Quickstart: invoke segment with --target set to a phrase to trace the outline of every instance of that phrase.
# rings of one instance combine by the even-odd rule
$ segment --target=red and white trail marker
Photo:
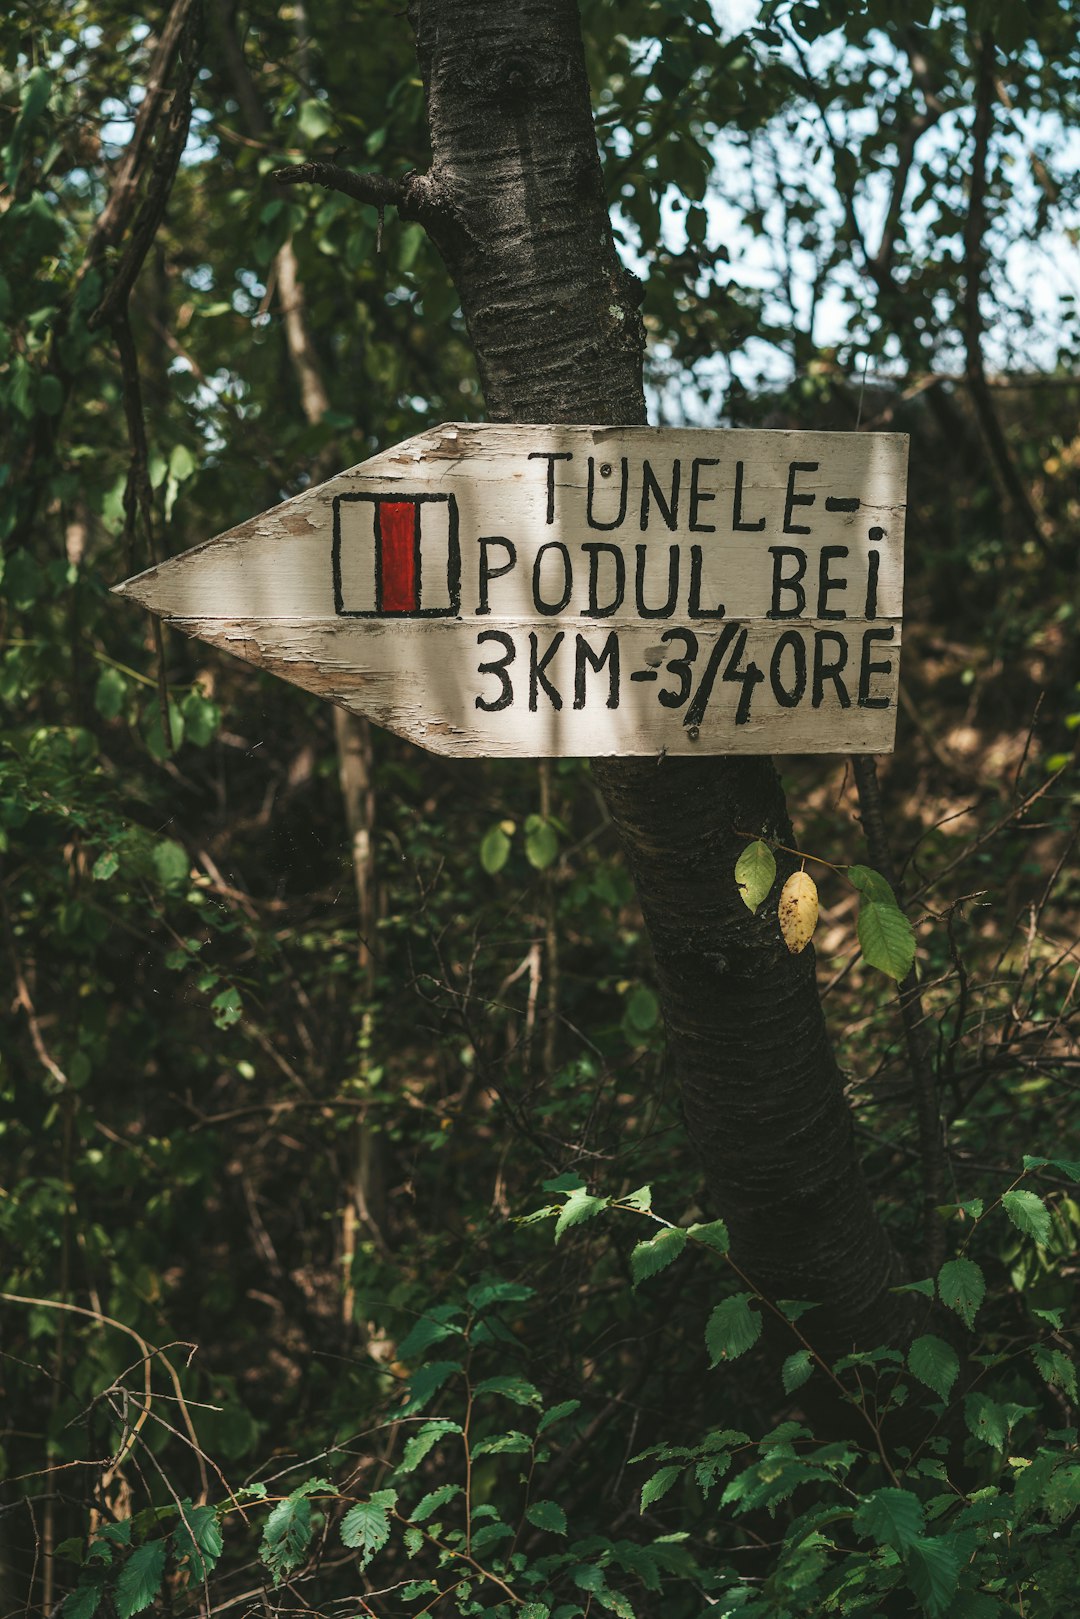
[[[893,747],[901,639],[907,438],[896,434],[449,424],[414,437],[204,544],[123,583],[116,590],[180,627],[438,752],[464,756],[572,756],[719,753],[881,753]]]

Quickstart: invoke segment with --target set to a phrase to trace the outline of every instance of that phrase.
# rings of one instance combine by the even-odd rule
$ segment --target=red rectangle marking
[[[416,503],[403,501],[378,501],[381,570],[380,585],[380,607],[383,612],[411,612],[419,609],[417,554],[418,507]]]

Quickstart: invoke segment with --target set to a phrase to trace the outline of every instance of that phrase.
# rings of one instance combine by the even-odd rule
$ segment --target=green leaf
[[[995,1449],[1004,1448],[1008,1434],[1008,1423],[1006,1414],[1002,1407],[985,1395],[975,1392],[967,1395],[964,1402],[965,1421],[972,1436]]]
[[[105,667],[99,676],[95,686],[94,704],[97,711],[105,720],[110,721],[118,717],[122,710],[127,696],[128,686],[126,679],[119,671],[110,667]]]
[[[933,1335],[928,1334],[915,1339],[908,1352],[908,1367],[914,1376],[938,1395],[943,1400],[947,1400],[959,1373],[959,1363],[958,1356],[948,1343]]]
[[[401,1461],[395,1470],[395,1476],[406,1476],[413,1471],[442,1438],[448,1434],[460,1434],[461,1426],[453,1421],[436,1420],[426,1424],[406,1442]]]
[[[609,1206],[610,1199],[597,1197],[590,1194],[583,1188],[578,1188],[570,1193],[558,1216],[554,1236],[557,1244],[567,1229],[593,1218]]]
[[[518,1619],[550,1619],[551,1608],[541,1602],[526,1602],[518,1611]]]
[[[216,1509],[210,1505],[195,1506],[188,1498],[181,1503],[182,1511],[181,1521],[173,1533],[172,1540],[176,1557],[187,1562],[195,1579],[201,1581],[212,1571],[223,1552],[223,1536]]]
[[[785,1393],[791,1394],[805,1383],[813,1373],[813,1359],[808,1349],[801,1349],[785,1359],[782,1369],[782,1380]]]
[[[104,881],[114,876],[119,867],[119,858],[115,850],[106,850],[95,861],[91,871],[91,876],[94,881]]]
[[[1032,1237],[1037,1243],[1045,1245],[1051,1235],[1052,1225],[1050,1213],[1042,1199],[1034,1193],[1026,1190],[1014,1190],[1004,1194],[1001,1200],[1002,1206],[1012,1223],[1023,1233]]]
[[[194,473],[196,465],[193,455],[186,445],[180,443],[173,446],[169,460],[169,475],[179,483],[184,481]]]
[[[334,127],[334,118],[324,103],[314,99],[308,99],[301,104],[297,118],[297,123],[300,133],[309,141],[318,141]]]
[[[187,853],[181,845],[172,839],[163,839],[155,846],[152,856],[152,863],[159,881],[165,888],[174,888],[187,881],[190,873],[190,863]]]
[[[653,991],[643,986],[636,986],[628,995],[626,1005],[626,1020],[634,1033],[647,1033],[656,1027],[660,1019],[660,1001]]]
[[[540,1392],[531,1382],[513,1375],[499,1374],[480,1381],[473,1388],[474,1400],[489,1395],[498,1395],[509,1399],[520,1406],[538,1406],[543,1402]]]
[[[859,893],[867,899],[898,908],[896,897],[892,887],[882,875],[874,869],[863,865],[855,864],[847,868],[847,876]]]
[[[537,1425],[537,1435],[544,1433],[547,1429],[579,1409],[581,1404],[580,1400],[568,1400],[557,1405],[544,1413]]]
[[[479,1441],[472,1448],[473,1456],[497,1454],[526,1454],[532,1449],[532,1443],[526,1435],[514,1429]]]
[[[1043,1167],[1050,1167],[1056,1169],[1067,1179],[1074,1182],[1080,1182],[1080,1160],[1076,1160],[1059,1158],[1051,1159],[1040,1157],[1033,1157],[1024,1155],[1023,1166],[1027,1171]]]
[[[397,1357],[406,1362],[414,1361],[430,1346],[453,1336],[461,1336],[464,1329],[456,1322],[463,1312],[455,1305],[441,1305],[434,1307],[418,1319],[405,1337],[397,1347]]]
[[[975,1316],[985,1295],[986,1285],[982,1271],[976,1263],[966,1258],[959,1258],[945,1262],[938,1274],[938,1291],[943,1303],[958,1314],[970,1329],[973,1325]]]
[[[924,1530],[924,1511],[918,1497],[908,1490],[893,1488],[883,1488],[872,1493],[864,1499],[853,1519],[853,1526],[859,1535],[873,1539],[878,1545],[887,1545],[900,1552],[904,1552],[918,1540]]]
[[[101,1603],[104,1593],[105,1569],[101,1568],[81,1577],[78,1586],[64,1598],[61,1611],[65,1619],[92,1619]]]
[[[1049,1386],[1058,1388],[1067,1394],[1073,1403],[1077,1403],[1077,1380],[1075,1367],[1072,1362],[1061,1350],[1037,1344],[1032,1351],[1032,1357],[1039,1371]]]
[[[301,1485],[283,1500],[276,1504],[266,1521],[260,1547],[261,1558],[271,1573],[276,1586],[283,1578],[303,1563],[313,1532],[311,1505],[307,1497],[313,1493],[332,1490],[332,1485],[324,1478],[316,1478]]]
[[[537,870],[544,870],[554,862],[558,855],[558,836],[551,822],[537,815],[530,815],[525,821],[525,850],[528,861]]]
[[[747,845],[739,857],[734,868],[734,876],[742,898],[751,912],[755,913],[772,888],[776,875],[775,857],[767,844],[759,839]]]
[[[617,1200],[620,1207],[646,1212],[651,1211],[652,1201],[652,1190],[650,1185],[645,1185]]]
[[[350,1509],[341,1523],[341,1537],[345,1546],[360,1552],[359,1567],[362,1571],[389,1540],[391,1527],[389,1511],[396,1504],[397,1496],[395,1491],[378,1491],[366,1502],[359,1503]]]
[[[637,1244],[631,1256],[631,1266],[634,1286],[659,1273],[679,1257],[686,1245],[687,1235],[685,1231],[675,1227],[663,1229],[652,1238]]]
[[[694,1240],[703,1244],[722,1254],[726,1254],[730,1247],[730,1239],[728,1229],[724,1221],[719,1219],[708,1223],[695,1223],[688,1228],[687,1235]]]
[[[933,1619],[941,1619],[948,1611],[959,1580],[960,1564],[955,1549],[940,1537],[915,1540],[908,1550],[907,1559],[909,1582],[925,1613]]]
[[[164,1575],[166,1544],[163,1539],[145,1544],[133,1551],[123,1566],[117,1583],[114,1600],[119,1619],[127,1619],[149,1607],[161,1589]]]
[[[211,1002],[211,1009],[215,1024],[220,1029],[229,1028],[239,1021],[243,1014],[242,1000],[238,991],[233,987],[229,987],[217,994]]]
[[[663,1497],[671,1488],[682,1472],[681,1467],[669,1466],[660,1469],[645,1483],[641,1492],[640,1509],[643,1513],[648,1507]]]
[[[399,1409],[398,1416],[413,1415],[420,1411],[453,1375],[462,1371],[462,1363],[455,1361],[435,1361],[427,1364],[414,1373],[409,1382],[409,1400]]]
[[[569,1534],[566,1516],[562,1507],[550,1500],[540,1500],[531,1504],[526,1513],[526,1519],[537,1527],[548,1532],[563,1535]]]
[[[753,1346],[762,1332],[761,1312],[750,1308],[751,1294],[741,1293],[725,1300],[714,1308],[707,1324],[705,1338],[710,1357],[710,1364],[715,1367],[721,1360],[733,1360]]]
[[[410,1518],[413,1523],[423,1522],[462,1492],[461,1487],[448,1483],[425,1495],[411,1513]]]
[[[485,835],[480,846],[480,861],[485,872],[493,876],[502,870],[506,864],[511,851],[511,840],[501,825],[495,824]]]
[[[915,957],[916,941],[914,931],[907,917],[893,904],[861,897],[857,924],[857,937],[864,958],[869,965],[879,969],[898,982],[903,980],[911,970]]]

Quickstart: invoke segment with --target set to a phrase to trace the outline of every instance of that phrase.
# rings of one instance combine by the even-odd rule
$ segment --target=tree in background
[[[687,1612],[810,1613],[821,1609],[993,1613],[1014,1599],[1048,1614],[1071,1580],[1073,1368],[1062,1336],[1075,1164],[1021,1157],[1061,1149],[1072,1061],[1067,722],[1072,605],[1061,568],[1074,519],[1069,377],[1042,379],[1023,418],[985,361],[985,330],[1010,335],[985,252],[1031,199],[1004,159],[1026,156],[1043,242],[1068,218],[1073,183],[1044,153],[1076,71],[1066,13],[848,19],[798,7],[729,33],[706,8],[588,8],[583,21],[603,168],[598,170],[573,7],[417,7],[418,79],[407,28],[378,8],[213,15],[180,0],[154,31],[105,6],[5,25],[21,62],[9,96],[4,247],[10,471],[5,483],[4,927],[18,1017],[12,1026],[11,1379],[33,1421],[13,1423],[17,1566],[44,1610],[137,1612],[153,1602],[247,1603],[245,1518],[260,1532],[266,1577],[376,1611]],[[881,1222],[915,1266],[903,1291],[858,1171],[809,953],[787,957],[768,906],[752,918],[732,877],[747,832],[796,844],[768,764],[450,767],[380,737],[374,772],[338,800],[327,719],[296,694],[133,626],[106,601],[105,581],[218,529],[429,421],[466,415],[641,420],[639,299],[609,236],[608,207],[641,273],[661,408],[695,409],[687,370],[727,354],[729,420],[892,420],[951,481],[915,480],[916,531],[942,537],[935,556],[915,547],[916,659],[906,703],[919,792],[892,802],[896,848],[918,842],[908,898],[946,907],[922,927],[923,981],[905,991],[906,1052],[888,993],[860,968],[839,884],[818,966],[835,1005],[841,1067]],[[843,783],[791,763],[803,845],[843,865],[863,852],[857,835],[836,838]],[[663,1056],[660,1008],[714,1202],[700,1208]],[[346,858],[378,797],[381,894],[362,917],[368,869]],[[947,1180],[918,1234],[940,1097],[949,1126]],[[1009,902],[966,913],[957,875],[988,861]],[[708,188],[745,151],[738,231]],[[626,841],[656,959],[650,957],[599,785]],[[377,1142],[386,1201],[356,1194],[363,1142]],[[755,293],[737,266],[761,241],[783,272]],[[853,305],[840,346],[814,335],[841,297]],[[282,158],[330,191],[274,187]],[[499,166],[509,151],[540,188],[530,201]],[[1067,366],[1071,327],[1058,322],[1043,363]],[[745,359],[771,338],[778,356],[755,385]],[[634,1448],[662,1453],[651,1478],[626,1471]],[[472,379],[462,317],[479,356],[484,405]],[[861,400],[856,355],[881,357]],[[359,877],[360,929],[341,895]]]

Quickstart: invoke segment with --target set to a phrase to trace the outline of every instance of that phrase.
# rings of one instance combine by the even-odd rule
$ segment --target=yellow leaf
[[[778,918],[782,935],[789,951],[794,954],[800,953],[811,940],[817,924],[819,908],[817,890],[813,879],[803,870],[789,876],[779,899]]]

